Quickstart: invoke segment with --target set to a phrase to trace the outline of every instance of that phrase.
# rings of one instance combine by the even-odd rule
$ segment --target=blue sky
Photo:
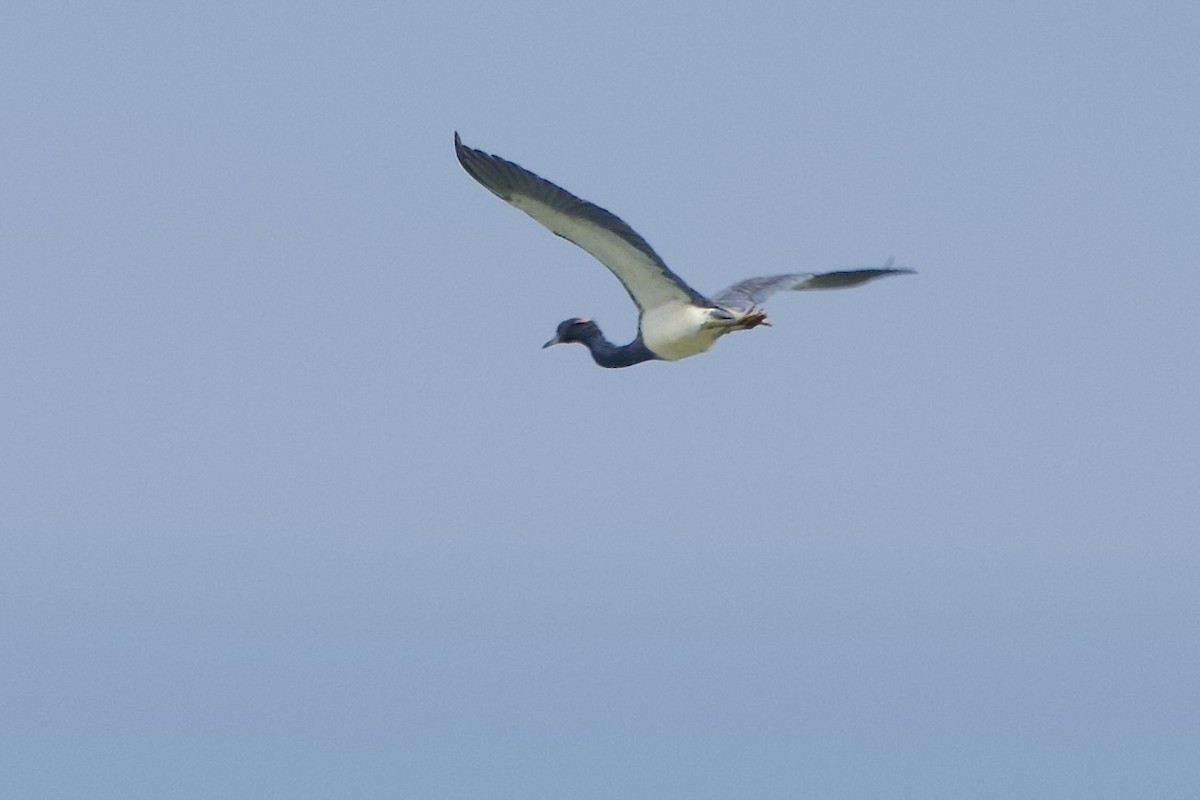
[[[1200,790],[1198,377],[1200,212],[1200,13],[1193,3],[513,4],[6,5],[0,18],[0,634],[0,793],[7,797],[840,797],[1195,797]],[[770,305],[774,327],[728,337],[701,358],[599,370],[581,348],[538,349],[562,318],[595,316],[615,341],[633,338],[635,311],[605,269],[475,185],[453,159],[454,130],[470,145],[508,157],[622,216],[702,292],[750,275],[877,265],[890,256],[919,273],[850,291],[779,296]]]

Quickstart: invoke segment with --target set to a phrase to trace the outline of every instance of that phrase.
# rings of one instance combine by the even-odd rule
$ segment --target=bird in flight
[[[855,286],[880,277],[914,272],[885,265],[880,268],[766,276],[746,279],[706,298],[673,273],[643,238],[614,214],[582,199],[510,161],[464,145],[456,132],[454,140],[458,161],[470,176],[503,200],[528,214],[555,234],[574,243],[605,265],[620,281],[639,310],[638,336],[627,345],[615,345],[606,339],[595,322],[585,318],[571,318],[559,324],[554,337],[543,346],[577,342],[587,347],[598,366],[611,368],[625,367],[651,360],[674,361],[707,351],[724,334],[769,324],[760,304],[779,291],[841,288]]]

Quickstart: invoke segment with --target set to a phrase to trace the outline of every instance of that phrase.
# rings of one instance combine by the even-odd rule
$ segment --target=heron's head
[[[598,332],[598,327],[593,320],[585,318],[573,318],[562,322],[557,327],[555,336],[543,345],[543,348],[558,344],[577,342],[581,342],[586,338]]]

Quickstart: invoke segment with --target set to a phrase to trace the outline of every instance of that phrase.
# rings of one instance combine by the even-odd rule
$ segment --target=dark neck
[[[589,349],[594,360],[599,366],[609,368],[618,368],[631,366],[646,361],[659,358],[645,346],[640,336],[627,345],[617,346],[608,341],[598,329],[593,333],[579,340]]]

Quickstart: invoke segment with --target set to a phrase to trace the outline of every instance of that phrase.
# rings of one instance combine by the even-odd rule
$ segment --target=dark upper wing
[[[900,274],[911,274],[914,270],[893,268],[886,266],[881,268],[837,271],[824,273],[787,274],[746,279],[731,286],[714,295],[712,299],[717,306],[736,310],[747,309],[760,305],[777,292],[786,291],[844,288],[855,286],[877,278]]]
[[[558,186],[511,162],[463,145],[456,132],[455,145],[457,157],[464,169],[481,184],[502,199],[526,213],[553,232],[581,247],[610,269],[621,282],[642,312],[675,301],[708,306],[709,301],[689,286],[670,270],[644,239],[619,218],[602,208],[576,197]]]

